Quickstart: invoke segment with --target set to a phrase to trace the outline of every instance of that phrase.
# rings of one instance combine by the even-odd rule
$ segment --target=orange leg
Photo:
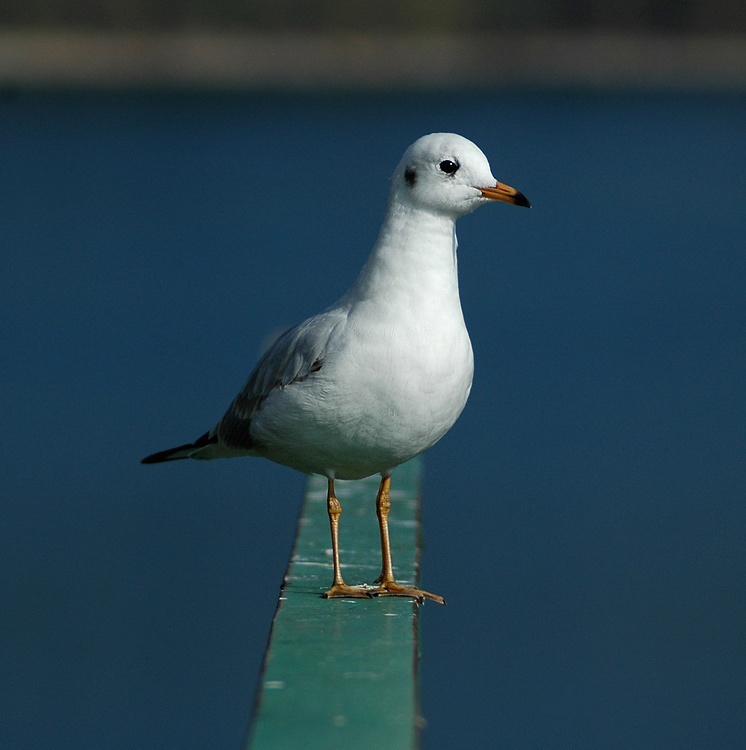
[[[421,602],[428,598],[441,604],[445,604],[445,600],[440,596],[415,588],[403,586],[396,582],[393,571],[388,523],[388,516],[390,509],[389,491],[390,487],[390,476],[383,476],[377,497],[376,506],[380,532],[382,557],[382,574],[375,582],[380,584],[378,588],[371,590],[372,594],[378,596],[405,596],[412,597]]]
[[[327,506],[331,529],[333,560],[333,583],[330,589],[323,594],[323,598],[339,598],[343,597],[370,598],[371,594],[364,589],[353,587],[346,584],[342,578],[339,554],[339,517],[342,511],[341,506],[334,493],[334,479],[328,478]]]

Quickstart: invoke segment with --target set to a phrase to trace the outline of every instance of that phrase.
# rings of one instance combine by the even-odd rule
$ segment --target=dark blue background
[[[496,95],[323,97],[16,94],[0,99],[2,489],[0,536],[0,748],[238,748],[244,736],[263,650],[292,539],[304,477],[259,459],[141,467],[141,456],[196,437],[219,417],[249,372],[266,337],[333,302],[353,280],[377,234],[391,173],[405,147],[422,133],[450,129],[471,138],[487,153],[497,178],[522,190],[535,205],[531,212],[502,205],[483,208],[459,223],[462,300],[477,359],[471,400],[456,427],[425,459],[423,585],[447,597],[448,608],[427,605],[421,617],[426,748],[741,748],[746,724],[744,426],[746,98],[731,96],[550,93],[536,91]]]

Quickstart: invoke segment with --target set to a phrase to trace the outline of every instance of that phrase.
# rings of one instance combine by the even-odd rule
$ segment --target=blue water
[[[2,439],[0,554],[0,748],[239,748],[246,728],[260,661],[293,535],[303,477],[258,459],[142,467],[140,457],[199,435],[219,417],[251,368],[267,336],[333,302],[354,278],[377,234],[390,174],[408,143],[433,129],[459,131],[482,146],[497,178],[522,190],[535,206],[530,212],[503,205],[482,208],[459,225],[462,300],[476,355],[476,382],[462,419],[425,460],[423,586],[446,596],[448,608],[425,605],[421,622],[425,748],[740,749],[745,731],[746,418],[746,211],[746,97],[553,93],[344,97],[55,95],[22,93],[0,97],[0,260]]]

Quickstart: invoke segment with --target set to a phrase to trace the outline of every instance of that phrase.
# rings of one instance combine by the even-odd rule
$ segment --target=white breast
[[[443,436],[461,413],[470,390],[473,372],[473,356],[460,305],[456,272],[453,222],[434,223],[430,217],[425,234],[419,234],[414,253],[406,242],[409,226],[399,227],[396,236],[406,243],[402,248],[380,243],[352,289],[338,304],[348,308],[346,324],[334,351],[328,352],[321,370],[304,381],[271,393],[252,420],[252,436],[261,443],[264,456],[303,471],[328,474],[341,478],[358,478],[391,469],[427,449]]]

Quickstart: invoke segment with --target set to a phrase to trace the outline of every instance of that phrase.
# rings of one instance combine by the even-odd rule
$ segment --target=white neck
[[[417,304],[419,300],[439,301],[440,305],[460,304],[458,294],[455,222],[452,218],[418,209],[393,201],[389,205],[378,239],[357,279],[348,293],[351,299],[357,301],[380,299],[389,305],[402,304]]]

